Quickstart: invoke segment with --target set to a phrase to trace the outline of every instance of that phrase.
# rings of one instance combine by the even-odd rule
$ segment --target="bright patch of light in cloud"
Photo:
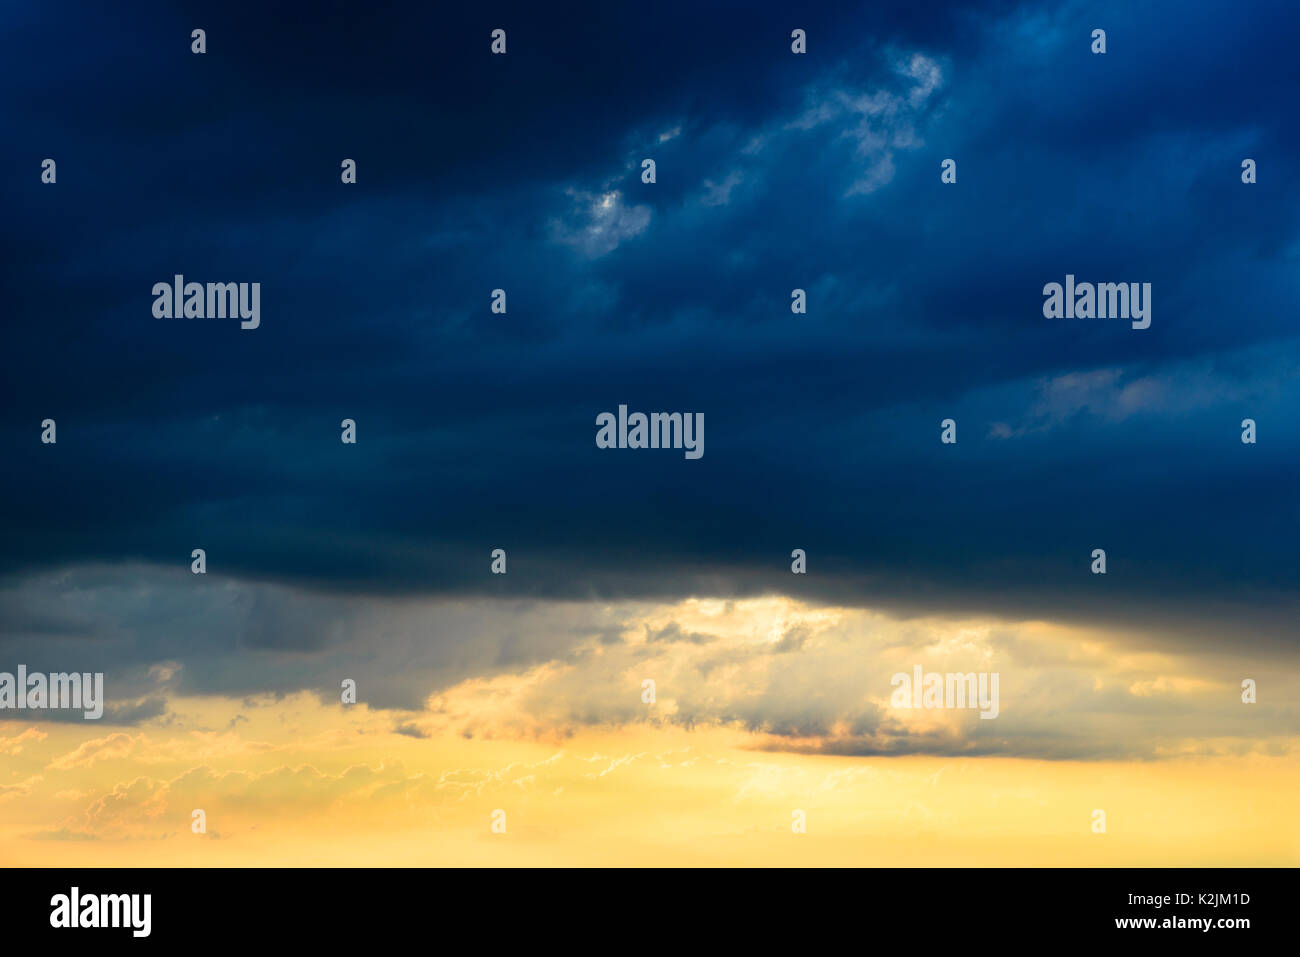
[[[551,224],[551,235],[554,240],[573,247],[589,258],[597,258],[613,251],[623,242],[644,232],[651,221],[651,208],[644,205],[629,206],[624,203],[621,191],[615,190],[593,193],[569,189],[567,193],[573,201],[573,208],[564,219],[554,219]]]

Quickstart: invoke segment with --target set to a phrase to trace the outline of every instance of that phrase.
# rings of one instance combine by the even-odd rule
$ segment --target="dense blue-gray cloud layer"
[[[341,591],[664,596],[778,590],[847,602],[1163,622],[1189,617],[1280,639],[1294,631],[1300,390],[1295,298],[1300,252],[1295,6],[1204,3],[935,6],[907,3],[791,13],[782,5],[589,7],[564,14],[534,6],[375,12],[351,4],[165,6],[125,13],[10,6],[0,31],[0,201],[5,209],[1,571],[130,559],[186,566],[196,546],[219,573]],[[261,282],[262,327],[242,332],[233,320],[155,319],[150,288],[179,272],[191,280]],[[705,413],[705,455],[596,449],[594,417],[623,403],[633,410]],[[1153,283],[1152,324],[1043,318],[1042,287],[1070,273],[1082,280]],[[508,549],[509,575],[488,575],[491,548]],[[809,552],[806,579],[788,572],[793,547]],[[1087,571],[1094,547],[1109,552],[1106,579]],[[508,30],[508,55],[487,52],[494,27]],[[39,422],[57,419],[58,445],[39,444]],[[790,54],[792,28],[808,30],[808,55]],[[939,444],[944,417],[958,420],[958,445]],[[357,420],[359,444],[339,443],[342,418]],[[58,160],[57,186],[38,181],[43,158]],[[208,54],[189,53],[192,28],[207,29]],[[339,183],[342,158],[358,161],[358,184]],[[1259,444],[1239,442],[1244,417],[1258,420]],[[794,287],[808,290],[808,315],[789,312]],[[508,315],[490,314],[489,293],[507,290]],[[957,159],[958,184],[940,184],[940,162]],[[1108,53],[1088,52],[1095,27],[1108,30]],[[1240,183],[1244,157],[1258,161],[1259,183]],[[642,158],[657,160],[658,183],[640,182]]]

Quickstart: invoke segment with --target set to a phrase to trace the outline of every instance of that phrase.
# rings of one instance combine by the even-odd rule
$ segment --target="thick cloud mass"
[[[908,3],[791,15],[779,7],[585,9],[562,18],[538,7],[396,12],[314,4],[309,15],[257,5],[160,6],[125,19],[98,9],[6,8],[0,38],[5,241],[0,569],[16,576],[76,563],[142,561],[184,568],[196,546],[219,574],[322,591],[654,598],[781,591],[839,603],[1131,622],[1256,642],[1294,633],[1300,389],[1295,307],[1300,231],[1293,4],[967,5],[961,13]],[[705,455],[596,449],[595,416],[625,403],[633,410],[705,413]],[[1082,280],[1152,282],[1152,324],[1043,318],[1041,288],[1070,272]],[[193,280],[261,282],[262,324],[153,318],[151,287],[180,273]],[[241,641],[294,642],[275,622]],[[509,575],[487,574],[493,547],[509,550]],[[492,28],[508,29],[508,56],[487,53]],[[1087,574],[1094,547],[1108,550],[1109,575]],[[793,547],[808,550],[809,575],[788,574]],[[809,54],[789,53],[792,27],[808,30]],[[938,443],[944,417],[959,421],[957,446]],[[58,160],[57,186],[38,182],[42,158]],[[1108,29],[1108,54],[1089,53],[1092,28]],[[56,418],[58,445],[40,445],[38,424]],[[189,53],[189,31],[207,29],[208,54]],[[358,161],[358,184],[338,182],[343,157]],[[357,420],[358,445],[339,443],[342,418]],[[808,315],[789,312],[794,287],[808,290]],[[508,291],[508,315],[488,311],[493,288]],[[1244,417],[1258,421],[1259,444],[1239,442]],[[958,184],[940,184],[940,162],[957,159]],[[1259,183],[1240,183],[1242,158],[1258,161]],[[657,160],[657,184],[640,183],[642,158]]]

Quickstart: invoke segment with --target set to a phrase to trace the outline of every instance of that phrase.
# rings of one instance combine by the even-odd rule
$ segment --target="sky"
[[[0,708],[0,864],[947,865],[1297,864],[1300,833],[1287,809],[1300,775],[1298,475],[1300,192],[1292,4],[1184,3],[575,4],[562,15],[534,4],[380,5],[143,3],[127,14],[88,4],[8,4],[0,14],[0,198],[6,213],[0,281],[7,295],[0,360],[0,672],[104,672],[105,715]],[[999,674],[999,714],[897,707],[890,678],[914,669]],[[596,418],[619,409],[703,414],[704,452],[598,448]],[[1044,285],[1077,281],[1151,283],[1151,322],[1044,317]],[[260,323],[155,316],[153,285],[185,281],[260,283]]]

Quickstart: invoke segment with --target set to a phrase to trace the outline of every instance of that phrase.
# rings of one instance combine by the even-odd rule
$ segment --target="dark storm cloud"
[[[796,14],[762,7],[445,11],[216,4],[117,14],[36,7],[5,12],[2,97],[5,320],[1,570],[15,574],[76,563],[141,560],[185,567],[195,546],[219,573],[346,594],[390,592],[581,598],[782,592],[837,602],[1127,622],[1212,641],[1229,629],[1280,642],[1293,632],[1300,353],[1294,327],[1300,208],[1291,43],[1300,17],[1283,3],[1243,12],[1228,4],[970,6],[958,14],[915,3]],[[261,281],[263,325],[251,333],[226,320],[155,320],[150,287],[178,272],[195,281]],[[1041,287],[1065,276],[1154,284],[1153,325],[1043,319]],[[597,450],[594,416],[618,407],[705,413],[706,455]],[[303,607],[247,611],[240,647],[313,654],[329,643],[330,613]],[[1091,548],[1108,549],[1107,578],[1087,574]],[[508,549],[509,575],[488,575],[491,548]],[[939,420],[959,420],[958,446],[939,445]],[[489,56],[488,33],[507,28],[510,54]],[[809,575],[789,575],[791,548],[808,549]],[[810,54],[789,54],[792,27],[808,29]],[[790,315],[791,288],[809,290],[809,315]],[[1260,445],[1238,442],[1243,417],[1259,421]],[[341,158],[359,161],[358,185],[338,183]],[[36,441],[44,417],[58,419],[57,446]],[[43,157],[59,161],[58,185],[38,183]],[[940,185],[939,162],[958,159],[959,184]],[[1239,183],[1242,157],[1259,161],[1259,184]],[[1106,56],[1087,52],[1095,26],[1110,32]],[[191,28],[208,30],[208,54],[189,54]],[[639,183],[641,157],[657,158],[658,183]],[[343,417],[358,421],[358,445],[338,442]],[[508,316],[487,311],[495,287],[508,291]]]

